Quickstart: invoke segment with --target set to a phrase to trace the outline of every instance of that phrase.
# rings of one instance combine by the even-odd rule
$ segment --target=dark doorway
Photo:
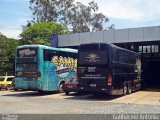
[[[151,56],[148,58],[143,58],[143,62],[142,65],[143,72],[142,77],[144,81],[143,82],[144,87],[148,89],[159,89],[160,87],[160,57],[151,57]]]

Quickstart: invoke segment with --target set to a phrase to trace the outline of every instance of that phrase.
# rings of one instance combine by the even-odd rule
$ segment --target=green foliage
[[[10,72],[14,70],[15,57],[16,51],[17,46],[18,48],[19,42],[20,41],[13,39],[9,39],[5,36],[1,34],[0,35],[0,42],[1,40],[0,47],[0,74],[7,73],[5,72]]]
[[[0,56],[1,58],[4,54],[5,47],[4,44],[6,44],[7,37],[0,33]]]
[[[58,24],[53,22],[41,22],[28,26],[30,27],[26,27],[20,35],[23,38],[20,40],[20,44],[38,44],[49,45],[51,38],[54,34],[66,34],[68,32],[67,28],[65,28],[62,24]]]
[[[5,55],[8,56],[8,57],[10,60],[14,60],[15,58],[16,53],[16,49],[19,45],[19,41],[14,39],[7,39],[5,47],[6,48],[6,52]]]

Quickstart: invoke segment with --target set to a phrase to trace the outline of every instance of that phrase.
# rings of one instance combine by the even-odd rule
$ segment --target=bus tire
[[[7,85],[6,88],[6,90],[9,90],[7,91],[11,90],[11,85]]]
[[[132,93],[132,85],[130,84],[129,83],[127,93],[130,94]]]
[[[125,96],[127,93],[127,87],[125,83],[123,86],[123,95]]]
[[[62,90],[63,84],[64,83],[60,83],[59,87],[58,88],[58,89],[60,93],[64,93],[63,88]]]
[[[43,91],[42,90],[38,90],[38,93],[42,93]]]
[[[14,88],[14,91],[18,91],[18,89]]]
[[[69,95],[69,91],[66,91],[65,94],[68,95]]]

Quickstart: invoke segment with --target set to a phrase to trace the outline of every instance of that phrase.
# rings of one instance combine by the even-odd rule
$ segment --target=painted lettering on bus
[[[66,67],[70,67],[74,70],[76,71],[77,69],[77,59],[74,59],[69,57],[65,57],[59,56],[61,57],[55,56],[53,56],[52,60],[52,64],[53,62],[57,67],[60,66]]]
[[[22,57],[26,55],[27,56],[31,55],[35,55],[36,54],[35,50],[25,49],[23,50],[19,50],[19,54],[21,58]]]

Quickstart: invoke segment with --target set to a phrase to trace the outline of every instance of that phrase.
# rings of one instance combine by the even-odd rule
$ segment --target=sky
[[[93,0],[98,4],[99,8],[98,13],[103,13],[106,17],[110,19],[110,21],[108,25],[114,24],[116,29],[134,28],[141,27],[156,26],[160,26],[160,0]],[[19,35],[22,31],[22,26],[27,24],[27,21],[30,21],[32,18],[32,13],[29,8],[29,0],[0,0],[0,31],[1,33],[9,38],[13,38],[18,39],[20,38]],[[86,5],[92,0],[76,0],[74,1],[80,2]]]

